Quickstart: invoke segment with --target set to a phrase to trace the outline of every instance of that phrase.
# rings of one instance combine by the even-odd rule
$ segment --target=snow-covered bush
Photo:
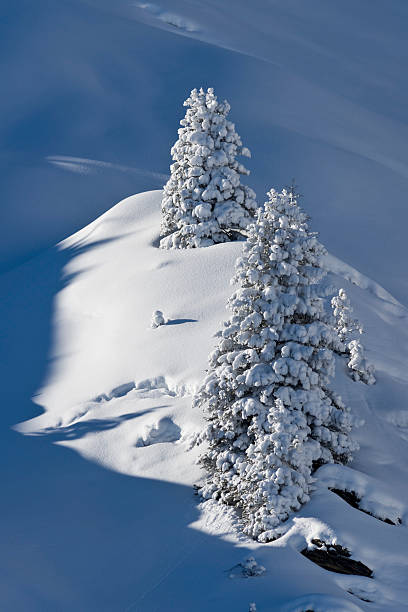
[[[358,320],[353,318],[353,310],[347,295],[344,289],[340,289],[338,295],[332,298],[331,303],[336,324],[337,334],[340,342],[336,349],[339,353],[349,355],[349,360],[347,364],[352,378],[357,381],[361,381],[367,384],[374,384],[376,381],[374,374],[374,366],[368,363],[365,357],[364,346],[358,336],[363,333],[363,329]]]
[[[249,171],[236,159],[239,155],[250,157],[250,151],[244,147],[233,123],[227,119],[230,107],[227,101],[219,102],[212,88],[206,91],[193,89],[190,96],[183,104],[188,107],[185,117],[180,123],[182,127],[178,131],[179,137],[171,151],[174,162],[171,166],[171,176],[164,187],[160,233],[163,237],[160,243],[161,248],[187,248],[207,246],[234,239],[247,228],[249,222],[253,219],[257,206],[254,191],[240,183],[240,175],[248,175]]]
[[[271,191],[264,210],[258,210],[256,222],[250,226],[248,239],[236,264],[234,281],[238,285],[228,304],[232,314],[219,333],[219,344],[209,359],[209,370],[195,398],[195,405],[205,407],[209,423],[206,434],[209,447],[201,459],[209,477],[201,489],[203,498],[212,498],[236,507],[241,511],[245,533],[261,541],[273,539],[273,529],[309,498],[312,471],[320,464],[331,462],[348,462],[356,446],[349,436],[351,425],[349,412],[339,397],[328,387],[334,372],[334,357],[331,348],[337,334],[324,310],[320,283],[326,274],[320,263],[325,250],[308,228],[306,216],[299,207],[293,193]]]
[[[166,320],[164,316],[162,311],[158,310],[157,310],[153,312],[151,322],[151,326],[152,328],[156,328],[160,326],[165,325],[167,321]]]
[[[266,573],[266,568],[258,563],[253,556],[250,556],[245,559],[234,567],[229,575],[230,578],[246,578],[262,576]]]
[[[337,332],[339,339],[342,344],[342,348],[341,352],[346,352],[346,345],[354,338],[356,334],[361,334],[363,330],[361,325],[357,319],[353,318],[353,309],[345,290],[341,288],[336,296],[332,298],[331,302],[333,313],[336,323]]]
[[[245,577],[254,577],[263,575],[266,573],[266,569],[263,565],[258,564],[254,557],[250,556],[245,561],[240,564],[242,568],[242,575]]]
[[[374,374],[374,366],[368,363],[365,357],[365,352],[362,343],[358,340],[352,340],[347,346],[350,357],[347,365],[350,370],[351,377],[356,381],[360,381],[370,385],[375,383],[376,381]]]

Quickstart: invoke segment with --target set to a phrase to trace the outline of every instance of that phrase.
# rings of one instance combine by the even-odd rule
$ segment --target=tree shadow
[[[163,237],[164,236],[158,235],[157,235],[150,243],[152,247],[159,249],[160,247],[160,242]]]
[[[197,322],[197,319],[183,318],[179,318],[181,319],[169,319],[166,323],[166,325],[178,325],[191,322]]]
[[[144,411],[128,413],[111,419],[98,419],[94,418],[82,421],[79,421],[69,425],[61,427],[51,427],[27,434],[34,437],[39,437],[46,436],[50,441],[54,442],[66,440],[72,440],[79,439],[85,436],[89,433],[94,433],[102,431],[110,430],[115,428],[125,421],[137,418],[152,412],[155,409],[149,409]],[[159,406],[157,408],[164,408],[167,406]]]

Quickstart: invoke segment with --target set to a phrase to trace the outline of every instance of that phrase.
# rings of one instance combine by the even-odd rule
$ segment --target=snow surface
[[[408,8],[405,0],[272,0],[205,0],[159,0],[152,2],[113,0],[5,0],[0,23],[0,73],[4,94],[0,99],[0,269],[1,441],[1,536],[0,609],[13,612],[153,610],[248,610],[252,602],[258,611],[408,610],[407,564],[408,312],[407,253],[407,44]],[[183,101],[192,87],[213,86],[217,95],[231,102],[231,118],[253,154],[249,184],[261,200],[271,185],[279,189],[295,177],[322,240],[332,253],[327,259],[334,286],[344,287],[364,328],[368,359],[375,364],[377,383],[370,388],[347,378],[342,360],[338,361],[337,387],[364,425],[354,432],[362,448],[350,468],[326,466],[319,471],[313,499],[287,524],[281,538],[266,547],[249,542],[236,534],[234,514],[212,505],[199,509],[191,487],[202,476],[195,462],[199,450],[194,444],[203,419],[191,409],[191,394],[203,376],[214,333],[227,315],[224,306],[239,244],[227,244],[187,253],[165,253],[158,251],[159,192],[129,198],[64,243],[53,246],[129,194],[164,185]],[[335,538],[374,570],[374,579],[330,574],[298,553],[313,537]],[[371,516],[349,506],[327,488],[354,490]],[[266,569],[264,576],[242,577],[249,556]],[[163,310],[168,323],[153,330],[150,325],[153,310]],[[403,523],[395,527],[382,522],[386,518]]]
[[[231,102],[231,119],[253,156],[248,166],[251,173],[248,185],[255,189],[260,202],[270,187],[283,188],[294,176],[301,192],[307,196],[308,209],[331,252],[381,284],[407,306],[408,301],[406,228],[408,224],[406,198],[408,189],[407,128],[408,90],[406,75],[408,6],[405,0],[270,0],[154,0],[66,0],[59,2],[20,0],[4,0],[0,32],[1,48],[0,75],[5,91],[0,100],[0,188],[1,194],[0,267],[5,270],[83,227],[121,198],[146,189],[161,188],[166,180],[157,175],[169,174],[170,148],[176,139],[178,123],[184,113],[182,103],[193,87],[214,87],[219,98]]]
[[[227,315],[224,304],[231,291],[229,283],[241,243],[229,243],[185,251],[165,251],[158,249],[161,191],[153,191],[127,198],[79,232],[0,278],[1,355],[7,356],[2,368],[2,476],[0,609],[10,611],[85,611],[247,611],[253,602],[259,612],[396,610],[407,610],[408,486],[408,400],[408,311],[384,289],[335,257],[328,256],[333,286],[344,287],[365,330],[366,353],[376,369],[377,383],[369,387],[347,377],[345,360],[338,359],[335,385],[364,426],[353,430],[361,448],[350,467],[325,466],[317,472],[316,489],[309,502],[283,526],[281,538],[267,545],[256,544],[238,533],[235,513],[210,502],[200,507],[191,487],[203,477],[196,460],[201,448],[194,445],[203,424],[201,413],[191,408],[191,396],[204,375],[208,354],[217,341],[213,335]],[[299,553],[314,537],[338,542],[374,571],[374,579],[327,573]],[[350,506],[328,488],[354,490],[372,516]],[[236,569],[247,567],[249,556],[267,571],[251,577]],[[161,309],[168,323],[151,329],[152,312]],[[401,519],[402,525],[391,526],[383,518]]]

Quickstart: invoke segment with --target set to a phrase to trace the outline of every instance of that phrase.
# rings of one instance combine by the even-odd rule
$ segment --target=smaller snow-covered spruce
[[[156,328],[160,326],[165,325],[167,321],[166,320],[164,316],[162,311],[158,310],[157,310],[153,312],[151,322],[151,326],[152,328]]]
[[[356,381],[360,381],[370,385],[376,382],[374,374],[374,366],[369,364],[365,356],[364,346],[359,338],[363,332],[363,328],[357,319],[353,318],[353,310],[348,297],[344,289],[340,289],[338,294],[332,298],[331,302],[333,313],[336,323],[337,332],[340,342],[337,347],[337,352],[348,356],[349,360],[347,364],[351,377]]]
[[[362,334],[363,328],[357,319],[353,318],[353,310],[345,290],[341,288],[336,296],[332,298],[331,302],[333,313],[336,323],[336,328],[339,339],[342,345],[339,352],[346,353],[347,344],[358,334]]]
[[[356,381],[360,381],[366,384],[371,385],[375,383],[376,379],[374,375],[374,366],[368,362],[365,356],[364,346],[362,344],[359,340],[354,340],[347,344],[347,348],[350,356],[350,359],[347,364],[352,378]]]
[[[242,568],[242,575],[245,577],[252,577],[264,575],[266,573],[266,569],[263,565],[258,564],[254,557],[250,556],[244,562],[240,564]]]
[[[170,151],[174,162],[170,168],[172,174],[164,187],[160,233],[162,237],[160,245],[164,249],[203,247],[239,238],[253,218],[257,207],[254,190],[241,184],[240,175],[248,175],[249,171],[236,159],[238,155],[250,157],[250,152],[242,143],[233,123],[227,119],[230,108],[228,101],[219,102],[211,87],[206,91],[193,89],[190,96],[183,104],[189,108],[180,123],[182,127],[178,130],[179,138]]]
[[[246,578],[262,576],[266,573],[266,568],[258,563],[253,556],[248,557],[242,562],[232,568],[234,571],[228,576],[231,578],[242,578],[242,577]]]
[[[212,498],[237,508],[241,515],[245,533],[261,541],[270,541],[276,537],[276,527],[309,499],[313,470],[323,463],[350,461],[353,452],[357,447],[350,437],[351,425],[349,410],[329,386],[335,363],[332,348],[338,338],[329,315],[324,309],[325,292],[321,283],[326,273],[321,266],[321,258],[325,251],[314,233],[309,230],[306,216],[298,205],[293,191],[279,193],[271,189],[264,210],[258,211],[255,223],[250,226],[248,239],[238,260],[233,281],[238,286],[227,304],[232,313],[219,334],[219,344],[209,359],[209,370],[195,398],[195,406],[204,406],[209,422],[206,435],[209,447],[200,460],[209,476],[200,490],[204,499]]]

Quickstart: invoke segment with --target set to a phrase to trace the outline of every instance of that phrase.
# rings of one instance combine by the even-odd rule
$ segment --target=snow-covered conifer
[[[250,556],[242,563],[240,565],[242,569],[242,575],[246,577],[255,577],[260,576],[266,573],[266,568],[258,563],[253,556]]]
[[[264,210],[258,210],[256,222],[249,227],[249,237],[237,262],[233,281],[238,285],[228,304],[232,314],[219,333],[219,344],[210,356],[208,373],[195,399],[195,405],[205,406],[209,423],[207,431],[208,449],[200,459],[209,476],[201,490],[203,497],[216,499],[241,510],[245,533],[261,541],[274,539],[274,528],[309,499],[312,470],[321,464],[334,461],[348,462],[356,446],[349,436],[351,425],[349,411],[329,386],[334,370],[334,357],[331,349],[336,333],[325,314],[320,284],[326,273],[319,264],[325,250],[308,228],[306,216],[299,207],[293,193],[271,191]]]
[[[183,104],[188,107],[185,117],[180,123],[182,127],[178,130],[179,137],[171,151],[174,162],[171,166],[171,176],[164,187],[160,233],[163,237],[160,243],[161,248],[187,248],[207,246],[233,239],[245,230],[254,216],[257,207],[254,190],[241,184],[240,177],[250,173],[236,158],[240,155],[250,157],[250,151],[242,143],[233,123],[227,119],[230,107],[227,101],[219,102],[211,87],[206,91],[193,89],[190,96]]]
[[[365,354],[364,346],[358,336],[363,333],[363,329],[358,320],[353,318],[353,310],[347,295],[344,289],[340,289],[338,294],[332,298],[331,303],[336,324],[337,334],[340,342],[336,347],[336,351],[349,356],[349,360],[347,364],[352,378],[357,381],[361,381],[367,384],[374,384],[376,381],[374,374],[374,366],[368,363]]]
[[[370,385],[375,383],[376,381],[374,374],[374,365],[369,364],[365,356],[364,346],[362,344],[359,340],[354,340],[347,344],[348,354],[349,352],[350,358],[347,364],[352,378],[356,381],[360,381]]]
[[[337,334],[342,345],[342,352],[346,352],[346,346],[356,334],[361,334],[363,330],[361,325],[357,319],[353,318],[353,309],[350,303],[350,301],[344,289],[341,288],[336,296],[332,298],[331,302],[333,313],[336,323]]]

